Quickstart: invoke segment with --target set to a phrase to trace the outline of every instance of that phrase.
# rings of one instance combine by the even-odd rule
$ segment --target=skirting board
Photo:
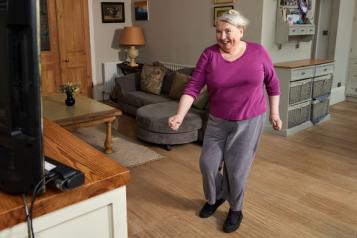
[[[331,90],[330,105],[334,105],[335,104],[346,100],[345,87],[346,86],[342,86],[340,87],[334,88]]]
[[[353,102],[357,102],[357,97],[353,96],[347,96],[346,99],[346,101]]]

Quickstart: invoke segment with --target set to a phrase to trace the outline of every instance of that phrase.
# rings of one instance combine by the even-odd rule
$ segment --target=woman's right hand
[[[178,130],[182,123],[183,119],[183,117],[177,114],[176,115],[169,117],[168,122],[169,127],[173,130]]]

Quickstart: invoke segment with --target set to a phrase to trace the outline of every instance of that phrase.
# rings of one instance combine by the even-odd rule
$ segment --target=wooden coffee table
[[[116,120],[117,116],[122,115],[122,112],[118,109],[89,98],[85,96],[77,95],[75,97],[76,102],[74,106],[69,107],[65,105],[65,95],[51,95],[49,96],[42,96],[43,115],[52,121],[56,122],[58,124],[67,129],[72,129],[82,127],[89,127],[104,123],[106,124],[106,138],[104,143],[105,153],[112,153],[112,123]]]

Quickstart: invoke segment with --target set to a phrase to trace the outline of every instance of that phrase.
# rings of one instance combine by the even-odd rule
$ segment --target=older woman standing
[[[205,133],[200,161],[200,168],[202,173],[204,194],[207,201],[202,208],[199,214],[203,219],[212,215],[221,204],[227,200],[230,206],[228,214],[223,227],[224,232],[232,232],[238,229],[243,217],[242,210],[245,185],[264,125],[266,110],[266,102],[264,91],[265,86],[269,98],[270,112],[269,118],[274,130],[281,130],[282,124],[279,115],[279,98],[280,90],[279,83],[270,58],[264,48],[258,44],[241,40],[245,28],[248,22],[240,13],[233,9],[219,17],[216,27],[216,37],[217,43],[205,49],[199,59],[191,79],[187,84],[179,103],[177,114],[169,118],[168,124],[174,131],[179,128],[184,118],[203,86],[207,85],[210,100],[209,117]],[[224,165],[223,174],[219,171],[219,167],[223,160]]]

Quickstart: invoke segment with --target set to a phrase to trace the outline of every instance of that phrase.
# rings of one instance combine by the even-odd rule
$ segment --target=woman
[[[168,122],[171,129],[178,130],[184,118],[203,86],[207,85],[210,100],[209,117],[205,133],[200,161],[200,167],[203,179],[203,186],[205,197],[207,201],[201,210],[199,215],[203,218],[211,216],[220,205],[227,200],[230,206],[228,214],[223,227],[224,232],[232,232],[239,228],[242,218],[243,198],[246,181],[264,125],[266,110],[266,102],[264,91],[264,85],[269,98],[270,110],[269,118],[274,130],[281,130],[282,124],[279,115],[279,100],[280,90],[279,83],[270,58],[262,46],[256,43],[242,41],[243,32],[248,22],[238,11],[231,10],[218,18],[216,29],[216,37],[217,43],[205,49],[200,57],[190,80],[187,84],[180,100],[176,115],[169,118]],[[219,168],[222,161],[224,165],[222,175]]]

